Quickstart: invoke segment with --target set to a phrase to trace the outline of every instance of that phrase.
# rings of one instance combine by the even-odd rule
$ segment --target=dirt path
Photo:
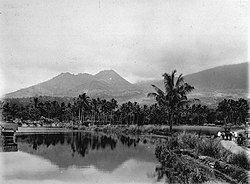
[[[237,154],[238,153],[243,151],[247,154],[249,159],[250,159],[250,149],[248,148],[242,147],[238,145],[233,141],[229,141],[221,140],[221,143],[225,148],[233,153]],[[250,179],[250,170],[248,173]],[[250,181],[249,182],[250,184]]]
[[[237,153],[245,151],[249,157],[250,160],[250,149],[248,148],[247,148],[237,145],[238,144],[233,141],[231,141],[221,140],[221,143],[225,148],[233,153],[237,154]]]
[[[232,141],[221,140],[222,145],[227,149],[233,153],[237,154],[238,153],[244,151],[246,152],[249,157],[250,160],[250,149],[245,147],[239,146],[236,142]],[[237,132],[239,135],[239,133],[243,133],[245,131],[249,131],[250,129],[246,129],[246,130],[241,129],[241,130],[234,131]]]

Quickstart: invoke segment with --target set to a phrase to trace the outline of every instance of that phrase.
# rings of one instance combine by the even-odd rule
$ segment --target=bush
[[[178,136],[178,140],[180,145],[181,145],[182,148],[188,148],[192,149],[196,148],[198,143],[200,140],[198,135],[190,133],[183,132],[183,133]]]
[[[220,155],[222,149],[224,149],[221,144],[219,139],[203,138],[205,139],[203,139],[198,142],[197,149],[198,153],[201,153],[199,154],[211,157],[218,159],[222,158],[221,157],[221,153]]]
[[[171,146],[175,141],[169,144],[165,145],[160,145],[156,147],[156,151],[155,154],[162,166],[162,169],[158,169],[157,172],[158,180],[162,179],[165,174],[167,182],[168,183],[202,183],[208,181],[212,175],[208,170],[201,167],[198,167],[193,161],[185,159],[185,157],[180,156],[182,155],[177,154],[169,149]]]
[[[248,173],[246,170],[250,170],[250,162],[246,153],[242,152],[236,155],[231,153],[222,146],[219,139],[208,138],[200,137],[196,134],[188,133],[184,132],[180,134],[174,134],[168,138],[166,142],[158,144],[155,151],[156,156],[161,164],[161,170],[157,170],[158,180],[166,176],[168,183],[201,183],[206,182],[210,180],[222,181],[226,181],[232,183],[247,183],[248,180],[249,182]],[[199,156],[206,156],[204,157],[197,157]],[[206,158],[205,160],[201,158]]]
[[[232,156],[230,161],[229,162],[229,163],[237,166],[246,170],[250,170],[250,161],[246,152],[241,152],[237,154],[235,154]]]

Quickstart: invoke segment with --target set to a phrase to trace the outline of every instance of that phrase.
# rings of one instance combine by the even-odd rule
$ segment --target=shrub
[[[163,178],[164,174],[166,177],[167,183],[201,183],[205,182],[209,180],[212,172],[209,172],[208,169],[205,169],[201,167],[197,167],[197,164],[191,160],[188,160],[172,151],[169,148],[171,144],[169,146],[169,143],[166,147],[166,145],[160,145],[156,147],[156,153],[155,151],[156,156],[161,164],[163,169],[162,170],[158,169],[157,172],[158,176],[158,180]]]
[[[222,149],[224,149],[221,144],[219,139],[215,139],[209,138],[211,139],[205,138],[203,139],[198,142],[197,149],[198,153],[200,153],[202,155],[208,156],[219,159],[221,158],[221,154],[220,154]]]
[[[250,170],[250,161],[246,152],[241,152],[237,154],[235,154],[232,156],[230,161],[229,162],[229,163],[237,166],[246,170]]]
[[[220,142],[220,139],[216,138],[218,139],[200,137],[196,134],[188,133],[184,132],[180,134],[175,133],[164,142],[158,144],[155,151],[156,156],[161,164],[162,169],[157,171],[158,173],[158,179],[166,176],[168,183],[201,183],[205,182],[209,180],[217,180],[226,181],[230,183],[248,183],[249,179],[248,174],[249,169],[250,171],[250,161],[248,156],[246,152],[241,152],[238,154],[234,154],[224,148]],[[206,160],[195,159],[199,156],[205,156]]]
[[[196,148],[198,143],[200,140],[198,135],[190,133],[183,132],[183,133],[178,136],[178,140],[180,145],[181,145],[182,148],[188,148],[192,149]]]

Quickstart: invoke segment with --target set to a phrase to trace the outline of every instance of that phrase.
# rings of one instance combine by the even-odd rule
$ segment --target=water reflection
[[[123,135],[111,135],[83,132],[69,132],[65,133],[43,134],[25,134],[16,136],[16,141],[19,151],[15,153],[8,153],[0,155],[3,159],[6,172],[2,174],[5,181],[13,181],[13,183],[39,183],[43,181],[50,183],[64,183],[67,179],[69,182],[80,183],[152,183],[152,177],[147,176],[153,172],[158,162],[154,153],[154,145],[145,143],[144,139],[136,137],[130,137]],[[22,167],[26,165],[29,167]]]
[[[86,167],[93,166],[101,170],[106,172],[110,172],[114,170],[127,160],[131,159],[135,159],[140,161],[151,162],[156,162],[156,159],[154,155],[154,146],[149,144],[147,145],[142,143],[139,138],[132,138],[127,136],[121,135],[118,136],[84,132],[72,132],[68,133],[48,134],[35,134],[23,135],[17,136],[17,140],[18,146],[20,151],[26,152],[34,155],[38,155],[49,160],[61,168],[67,168],[73,166],[82,167]]]
[[[44,146],[46,147],[55,146],[59,144],[64,145],[64,144],[70,146],[70,147],[72,151],[72,156],[76,152],[80,154],[83,158],[89,149],[94,150],[104,149],[108,146],[112,151],[116,146],[117,142],[118,141],[110,136],[104,135],[100,136],[98,135],[94,135],[90,133],[76,132],[72,132],[74,133],[67,134],[63,133],[57,134],[40,134],[22,135],[17,137],[17,142],[22,143],[27,143],[31,145],[32,145],[33,150],[36,150]],[[127,144],[129,145],[131,141],[128,139],[123,139],[122,143]]]
[[[2,151],[5,152],[17,152],[18,150],[18,146],[15,142],[15,140],[14,136],[3,136],[1,137],[2,141],[2,146],[1,144],[2,148]]]
[[[121,142],[123,143],[121,144],[127,145],[129,148],[132,144],[135,148],[138,143],[139,143],[140,139],[139,138],[135,139],[131,138],[127,136],[122,135],[119,137]]]
[[[51,146],[55,146],[59,144],[64,145],[64,144],[69,145],[72,151],[72,156],[76,152],[80,154],[83,158],[89,149],[94,150],[104,149],[108,147],[112,150],[116,148],[116,145],[118,140],[125,146],[129,147],[131,146],[136,147],[140,140],[139,138],[135,139],[128,136],[123,135],[115,136],[101,135],[83,132],[74,132],[69,134],[65,133],[53,134],[37,134],[25,135],[21,135],[17,137],[17,142],[22,143],[27,143],[31,145],[32,145],[33,150],[37,150],[40,146],[46,146],[47,148]],[[144,145],[148,141],[144,140],[143,140]]]

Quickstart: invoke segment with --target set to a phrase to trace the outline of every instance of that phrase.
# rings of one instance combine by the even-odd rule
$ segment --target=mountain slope
[[[95,80],[104,82],[109,84],[116,88],[120,88],[124,89],[131,88],[135,88],[135,86],[127,81],[115,72],[116,71],[110,70],[106,70],[102,71],[98,73],[94,76],[95,78]]]
[[[100,72],[95,75],[85,74],[87,73],[75,75],[68,73],[63,73],[45,82],[23,89],[17,91],[6,95],[7,98],[17,98],[37,96],[58,96],[63,97],[61,96],[75,97],[82,93],[86,93],[92,97],[101,97],[110,98],[117,97],[115,98],[123,97],[127,97],[139,95],[141,94],[141,90],[136,86],[130,83],[123,78],[113,70],[105,70]]]
[[[225,91],[230,90],[242,90],[247,92],[248,88],[248,70],[249,64],[247,63],[243,63],[239,64],[221,66],[217,67],[184,76],[184,81],[194,86],[196,90],[214,91],[219,90]],[[162,80],[155,80],[153,81],[149,81],[138,83],[137,84],[138,86],[146,92],[152,91],[153,89],[150,84],[154,84],[162,89],[164,89],[163,82]]]
[[[51,96],[77,96],[75,95],[74,94],[74,90],[72,91],[75,87],[80,86],[82,87],[82,90],[86,90],[88,85],[89,85],[92,80],[93,76],[89,74],[81,74],[75,75],[68,73],[61,73],[61,74],[45,82],[26,88],[7,94],[6,97],[15,98],[27,97],[38,96],[44,96],[42,95]]]
[[[192,74],[185,76],[185,80],[189,83],[195,86],[199,89],[204,89],[221,90],[236,89],[240,89],[247,90],[248,88],[248,70],[249,64],[247,63],[240,63],[242,64],[229,65],[217,67]]]

